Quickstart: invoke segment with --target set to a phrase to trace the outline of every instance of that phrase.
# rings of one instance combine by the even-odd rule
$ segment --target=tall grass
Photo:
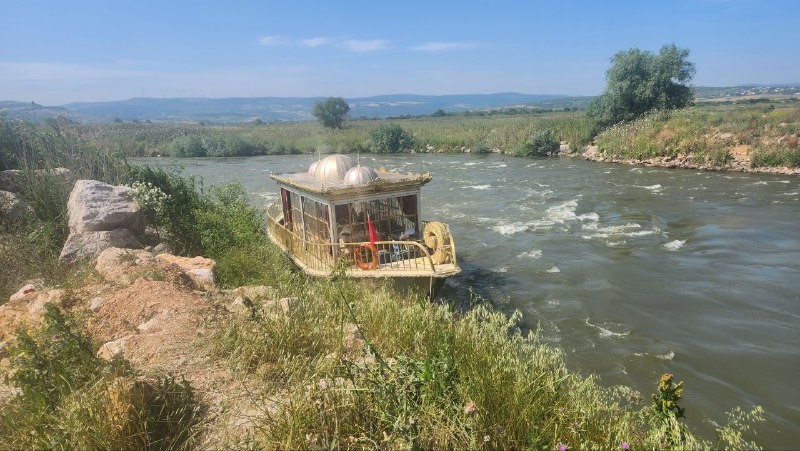
[[[77,127],[77,132],[98,147],[121,152],[129,156],[244,156],[258,154],[279,154],[321,152],[369,152],[371,148],[370,134],[387,124],[385,120],[357,120],[348,122],[345,128],[332,130],[315,123],[289,123],[210,126],[179,124],[96,124]],[[552,129],[556,140],[569,142],[574,150],[589,143],[594,133],[593,125],[582,112],[556,112],[554,113],[505,116],[456,116],[398,119],[390,121],[413,134],[414,150],[423,151],[430,149],[447,152],[459,152],[482,145],[510,152],[530,140],[534,134],[546,129]]]
[[[279,275],[265,276],[260,282],[275,287],[279,296],[286,296],[285,304],[259,299],[248,300],[248,312],[223,325],[213,341],[214,351],[235,369],[263,381],[266,391],[279,401],[279,414],[262,417],[246,442],[251,446],[267,448],[359,448],[366,447],[431,449],[556,449],[561,445],[576,449],[662,448],[669,447],[704,448],[719,446],[746,447],[743,437],[720,430],[718,441],[707,441],[693,435],[672,412],[664,413],[643,401],[640,395],[625,387],[605,388],[592,378],[584,378],[566,368],[561,350],[542,343],[535,333],[524,335],[518,330],[519,313],[509,318],[483,304],[465,313],[455,313],[446,306],[429,303],[423,296],[400,297],[388,285],[362,284],[346,279],[309,279],[287,270]],[[725,426],[741,432],[744,412],[736,416],[739,425]],[[755,420],[761,418],[758,409],[748,413]]]
[[[656,112],[636,121],[616,125],[602,132],[596,139],[599,149],[607,155],[636,160],[666,157],[671,158],[684,156],[697,163],[725,168],[732,160],[732,151],[738,147],[752,150],[751,167],[770,166],[800,167],[800,147],[798,143],[800,127],[800,108],[791,103],[775,108],[766,108],[751,105],[737,106],[694,107],[668,114]]]

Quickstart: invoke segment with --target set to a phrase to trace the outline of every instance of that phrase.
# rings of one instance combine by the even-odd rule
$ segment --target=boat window
[[[404,196],[360,202],[355,202],[336,206],[337,232],[340,240],[347,242],[362,242],[369,241],[369,235],[367,221],[368,215],[371,220],[380,240],[397,240],[418,239],[417,196],[412,194]]]
[[[303,217],[301,209],[301,196],[297,193],[289,191],[289,207],[290,212],[289,217],[292,217],[292,222],[288,225],[294,233],[302,236],[303,230]]]
[[[284,222],[286,226],[291,228],[292,220],[291,202],[289,195],[289,191],[284,188],[281,188],[281,195],[283,211],[284,218]]]
[[[328,206],[307,197],[302,197],[303,207],[304,221],[306,233],[306,239],[309,241],[324,242],[330,242],[330,215]]]

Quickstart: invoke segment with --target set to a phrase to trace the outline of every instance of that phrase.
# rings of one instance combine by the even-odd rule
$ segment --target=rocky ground
[[[199,257],[191,259],[141,250],[108,248],[99,256],[93,273],[82,287],[75,289],[48,288],[35,283],[26,285],[0,308],[0,382],[11,369],[8,348],[19,325],[31,328],[41,322],[45,303],[52,302],[83,319],[92,335],[102,344],[97,355],[108,360],[119,355],[128,361],[141,378],[163,374],[171,374],[188,381],[197,395],[201,408],[202,433],[198,443],[203,448],[220,446],[236,437],[244,437],[256,418],[267,414],[278,404],[265,398],[258,383],[233,372],[221,359],[213,357],[209,351],[210,340],[214,330],[235,315],[246,313],[243,298],[281,304],[280,300],[269,300],[272,291],[267,287],[242,287],[232,290],[220,290],[215,287],[213,277],[213,261]],[[13,388],[0,385],[0,401],[14,395]]]

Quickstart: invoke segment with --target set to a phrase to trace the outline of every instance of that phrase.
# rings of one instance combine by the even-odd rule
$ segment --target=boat
[[[286,252],[297,266],[310,276],[325,277],[340,273],[353,278],[391,278],[402,288],[423,288],[432,298],[447,278],[459,273],[455,243],[447,223],[422,221],[420,189],[432,179],[430,174],[403,173],[363,166],[348,155],[334,154],[313,162],[306,172],[269,175],[278,185],[281,197],[267,209],[269,239]]]

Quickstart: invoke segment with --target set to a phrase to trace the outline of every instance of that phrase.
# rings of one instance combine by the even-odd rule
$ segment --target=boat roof
[[[402,191],[417,190],[422,186],[430,182],[432,178],[430,174],[403,173],[395,171],[389,171],[383,168],[376,169],[377,177],[366,183],[358,185],[347,184],[344,180],[320,180],[313,174],[306,172],[287,174],[271,174],[270,177],[279,183],[303,191],[320,195],[330,199],[338,199],[372,194],[397,192]]]
[[[413,191],[419,191],[420,187],[432,180],[430,174],[403,173],[395,171],[387,171],[384,167],[377,170],[362,165],[350,156],[341,154],[332,154],[313,162],[306,172],[270,176],[280,184],[331,200],[357,199],[366,195],[376,195]]]

